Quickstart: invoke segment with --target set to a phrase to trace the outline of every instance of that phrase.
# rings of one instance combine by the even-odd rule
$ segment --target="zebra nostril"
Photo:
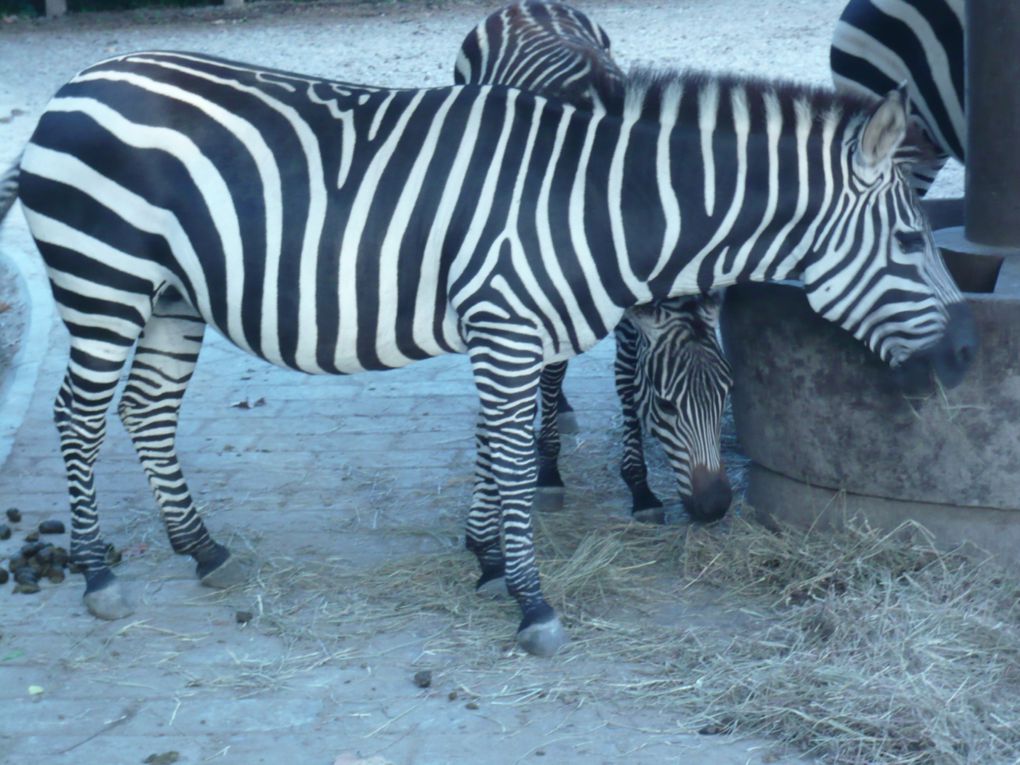
[[[968,367],[973,361],[975,356],[976,346],[970,342],[965,342],[957,347],[955,356],[958,364],[963,367]]]

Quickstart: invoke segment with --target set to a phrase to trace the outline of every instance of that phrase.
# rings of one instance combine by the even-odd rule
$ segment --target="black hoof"
[[[212,547],[193,556],[197,562],[196,571],[202,585],[213,588],[223,589],[243,583],[247,580],[249,572],[247,565],[240,561],[236,556],[232,556],[225,546],[215,543]]]
[[[542,657],[549,657],[555,654],[569,639],[557,615],[551,607],[545,605],[538,609],[539,613],[530,617],[526,616],[519,627],[516,638],[518,645],[531,655]]]
[[[561,486],[538,486],[534,494],[533,505],[534,510],[540,512],[556,512],[560,511],[564,508],[565,500],[565,489]]]
[[[501,574],[487,576],[483,575],[479,580],[475,588],[476,594],[482,597],[494,599],[500,599],[509,597],[509,593],[506,582],[505,576]]]
[[[659,525],[665,524],[666,520],[666,513],[665,508],[661,506],[632,511],[632,516],[634,520],[641,523]]]
[[[86,590],[83,599],[87,609],[92,615],[105,620],[115,620],[128,616],[133,612],[133,608],[128,602],[120,585],[114,574],[108,568],[86,575]]]

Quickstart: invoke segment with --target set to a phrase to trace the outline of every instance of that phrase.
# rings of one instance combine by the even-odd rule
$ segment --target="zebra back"
[[[965,139],[964,63],[964,0],[927,0],[923,3],[904,3],[897,0],[850,0],[836,26],[830,52],[830,63],[835,86],[841,91],[879,97],[906,82],[910,106],[911,121],[922,137],[923,145],[906,144],[899,157],[913,163],[913,184],[923,194],[949,156],[963,162]]]
[[[467,35],[461,46],[455,66],[454,79],[457,84],[474,83],[503,84],[539,93],[583,107],[590,107],[595,99],[605,102],[622,94],[623,73],[611,57],[609,37],[604,30],[579,11],[559,3],[525,2],[512,5],[490,15]]]

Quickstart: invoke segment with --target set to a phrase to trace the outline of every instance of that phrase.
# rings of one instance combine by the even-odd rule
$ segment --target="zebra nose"
[[[732,501],[732,491],[724,469],[710,470],[703,465],[695,465],[691,477],[691,494],[683,500],[685,508],[692,521],[706,523],[718,520],[726,514]]]
[[[931,395],[934,390],[931,377],[933,371],[943,386],[948,389],[960,384],[976,357],[979,344],[975,320],[970,305],[961,302],[947,306],[948,320],[943,336],[935,345],[908,358],[893,374],[899,390],[906,395]]]
[[[949,306],[947,327],[943,337],[933,350],[931,355],[932,365],[937,376],[944,387],[951,388],[960,384],[973,362],[978,348],[978,336],[972,311],[968,303],[957,303]]]

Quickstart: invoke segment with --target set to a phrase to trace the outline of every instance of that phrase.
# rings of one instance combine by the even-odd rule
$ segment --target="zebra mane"
[[[715,85],[721,96],[739,87],[746,93],[748,103],[753,110],[766,94],[774,95],[781,104],[797,104],[818,116],[845,117],[849,118],[870,113],[876,102],[863,95],[839,93],[832,89],[785,80],[690,69],[654,68],[639,66],[631,69],[615,91],[616,97],[602,98],[602,106],[611,114],[618,116],[657,118],[664,102],[675,98],[678,91],[687,94]]]

